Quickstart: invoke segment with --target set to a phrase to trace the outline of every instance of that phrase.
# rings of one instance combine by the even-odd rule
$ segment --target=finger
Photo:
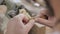
[[[8,22],[8,25],[7,25],[7,31],[6,34],[13,34],[18,31],[17,30],[20,31],[20,29],[24,28],[24,24],[22,22],[20,22],[19,18],[17,16],[11,19],[11,20]],[[18,29],[16,30],[16,29]]]
[[[22,21],[24,19],[24,15],[22,14],[20,14],[16,16],[13,18],[17,18],[15,19],[19,21],[16,23],[21,25],[20,26],[24,27],[24,25]]]
[[[53,26],[51,21],[41,18],[36,18],[35,20],[41,24],[48,25],[46,26],[52,27]]]
[[[22,14],[20,14],[16,16],[22,23],[23,19],[26,23],[29,19],[26,15]]]
[[[29,19],[26,15],[23,20],[23,21],[26,25],[29,21]]]
[[[23,18],[24,18],[24,15],[23,14],[20,14],[16,16],[11,19],[8,24],[10,23],[11,24],[11,23],[16,23],[16,24],[11,25],[12,26],[14,25],[15,26],[15,25],[19,25],[20,27],[24,27],[24,25],[22,21]],[[12,22],[10,23],[10,22]],[[10,25],[9,25],[10,26]]]
[[[27,32],[31,31],[30,30],[33,26],[35,22],[35,20],[31,19],[33,20],[31,20],[25,25],[26,29],[25,27],[26,31]]]

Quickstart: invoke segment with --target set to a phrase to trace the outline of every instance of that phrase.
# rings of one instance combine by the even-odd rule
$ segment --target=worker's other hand
[[[45,10],[42,10],[42,12],[40,12],[40,13],[35,20],[41,24],[42,24],[46,25],[50,27],[54,27],[56,25],[57,21],[56,17],[54,16],[49,16],[47,12],[49,11]],[[44,15],[46,15],[48,19],[47,18],[46,20]]]
[[[28,34],[28,33],[33,26],[35,21],[32,19],[28,21],[28,18],[24,15],[22,14],[20,14],[18,15],[13,18],[8,22],[6,34]],[[29,23],[25,24],[24,24],[23,20],[24,20]]]
[[[50,27],[54,27],[56,24],[56,18],[54,17],[49,17],[48,21],[47,19],[39,18],[34,19],[41,24],[46,25]]]

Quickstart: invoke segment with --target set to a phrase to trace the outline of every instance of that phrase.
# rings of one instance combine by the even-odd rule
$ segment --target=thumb
[[[27,23],[29,19],[26,15],[22,14],[20,14],[16,16],[20,21],[20,22]]]

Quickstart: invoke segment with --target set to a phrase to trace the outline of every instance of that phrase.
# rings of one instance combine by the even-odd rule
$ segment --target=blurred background
[[[37,15],[41,13],[39,12],[43,12],[41,11],[47,9],[48,6],[47,6],[45,1],[43,0],[0,0],[0,34],[5,34],[6,30],[6,27],[9,20],[15,16],[21,13],[21,11],[28,13],[31,17],[35,17]],[[44,34],[48,34],[53,31],[52,30],[52,29],[44,25],[37,23],[35,23],[35,24],[29,33],[30,34],[41,34],[39,33]],[[47,18],[49,17],[43,16],[41,17],[43,18]],[[22,10],[23,9],[25,10]]]

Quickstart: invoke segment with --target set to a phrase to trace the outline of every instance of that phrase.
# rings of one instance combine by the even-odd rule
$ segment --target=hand
[[[35,21],[32,19],[26,24],[24,25],[23,19],[24,20],[28,20],[28,19],[25,15],[21,14],[19,15],[18,15],[13,18],[9,21],[7,26],[7,30],[6,34],[28,34],[28,33],[33,26]]]
[[[46,25],[50,27],[54,27],[56,24],[56,18],[54,17],[49,17],[48,21],[47,19],[40,18],[36,18],[35,20],[40,23]]]
[[[57,22],[57,18],[54,16],[49,16],[47,12],[49,11],[45,10],[41,11],[43,12],[39,12],[41,13],[37,16],[39,17],[35,19],[36,21],[40,23],[48,26],[53,28],[53,26],[54,28]],[[47,19],[43,19],[44,15],[47,15],[48,19],[47,21]]]

